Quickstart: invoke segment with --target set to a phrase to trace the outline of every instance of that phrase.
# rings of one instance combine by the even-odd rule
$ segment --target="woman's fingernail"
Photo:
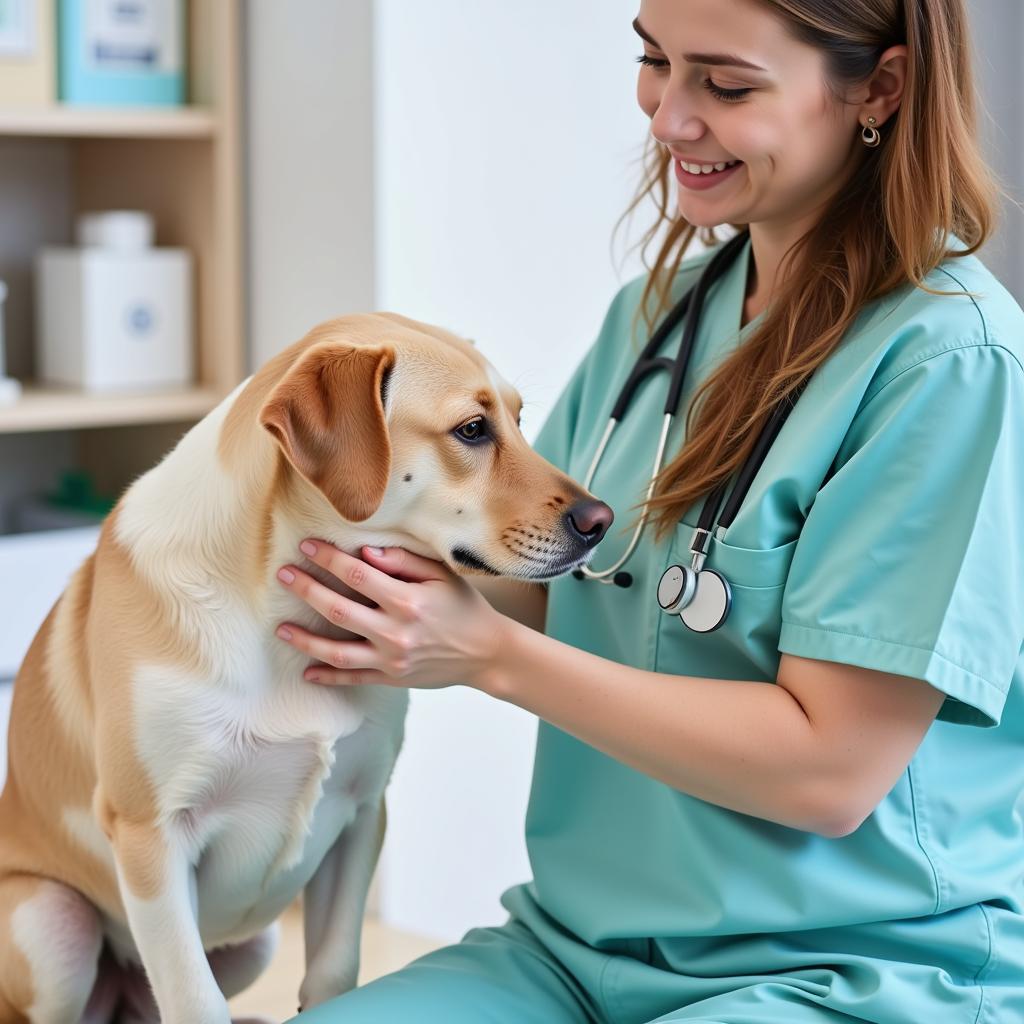
[[[310,556],[315,556],[317,552],[317,546],[312,542],[307,540],[300,543],[300,550],[304,553]]]
[[[281,626],[276,630],[276,635],[283,640],[289,640],[292,638],[292,634],[290,630],[283,626]]]
[[[293,572],[285,568],[281,568],[277,574],[278,579],[287,584],[294,582],[295,576]]]
[[[383,549],[379,547],[367,546],[366,549],[371,555],[378,556],[383,556]]]
[[[320,682],[320,676],[316,674],[312,674],[306,676],[307,681]]]

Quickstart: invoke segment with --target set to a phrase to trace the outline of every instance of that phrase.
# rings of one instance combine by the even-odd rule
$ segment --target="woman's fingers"
[[[305,672],[304,677],[306,681],[332,686],[389,685],[396,686],[395,682],[384,674],[374,670],[354,671],[335,669],[324,666],[313,666]]]
[[[388,574],[408,582],[423,582],[431,580],[441,580],[451,578],[453,574],[449,568],[442,562],[424,557],[399,547],[381,549],[370,547],[362,547],[363,557],[374,566],[378,566]]]
[[[382,555],[373,555],[378,548],[361,548],[375,564],[321,541],[303,541],[298,548],[310,561],[326,569],[343,583],[378,604],[384,605],[397,599],[402,581],[391,579],[396,573],[406,580],[431,580],[440,579],[436,567],[446,570],[440,562],[431,562],[429,558],[421,558],[399,548],[384,548]],[[430,565],[436,568],[429,574],[407,575],[403,567],[407,564],[402,555],[418,559],[425,566]],[[418,562],[416,568],[421,569]]]
[[[384,618],[379,611],[337,593],[294,565],[288,565],[278,571],[279,581],[333,624],[365,637],[375,636]]]
[[[371,643],[364,641],[335,641],[310,632],[292,623],[286,623],[277,629],[278,637],[323,664],[309,666],[304,673],[304,678],[310,681],[331,683],[356,684],[380,683],[388,681],[378,668],[379,656]]]

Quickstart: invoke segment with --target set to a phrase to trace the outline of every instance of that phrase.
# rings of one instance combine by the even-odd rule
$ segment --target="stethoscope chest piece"
[[[726,619],[731,607],[732,597],[730,585],[724,576],[712,569],[705,568],[696,574],[696,586],[693,598],[679,613],[679,618],[690,630],[700,633],[708,633],[717,629]]]
[[[692,600],[697,586],[697,574],[690,566],[673,565],[664,571],[658,586],[657,597],[660,607],[668,614],[676,614],[689,604]]]
[[[675,615],[693,632],[708,633],[722,625],[729,613],[732,599],[731,588],[724,576],[712,569],[702,569],[698,571],[691,567],[676,564],[668,567],[659,581],[657,596],[660,607],[668,614]]]

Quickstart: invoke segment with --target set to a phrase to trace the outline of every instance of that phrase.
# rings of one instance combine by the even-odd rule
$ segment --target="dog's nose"
[[[578,536],[588,548],[595,546],[603,537],[614,519],[614,514],[611,508],[603,502],[597,500],[581,502],[571,508],[565,515],[570,532]]]

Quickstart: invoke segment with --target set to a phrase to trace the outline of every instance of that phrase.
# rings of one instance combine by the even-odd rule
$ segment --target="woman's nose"
[[[694,114],[692,104],[688,99],[666,89],[656,110],[651,118],[650,131],[655,140],[663,145],[681,148],[684,143],[692,143],[701,139],[706,130],[704,123]]]

